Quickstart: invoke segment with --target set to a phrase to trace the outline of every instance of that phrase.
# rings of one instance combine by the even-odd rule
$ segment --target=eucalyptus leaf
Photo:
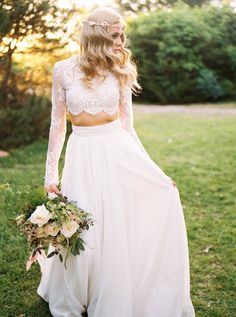
[[[59,254],[59,258],[61,262],[63,262],[63,258],[62,254]]]
[[[52,251],[51,253],[47,255],[47,258],[49,258],[55,255],[56,253],[56,251]]]

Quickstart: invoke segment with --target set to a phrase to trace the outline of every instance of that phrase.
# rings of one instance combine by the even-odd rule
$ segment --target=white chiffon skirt
[[[62,194],[77,202],[78,206],[91,213],[95,222],[89,230],[84,232],[83,237],[86,242],[86,250],[77,256],[71,255],[68,259],[66,270],[57,256],[47,259],[42,275],[40,284],[37,291],[39,295],[47,301],[51,312],[54,317],[81,317],[86,310],[89,317],[194,317],[195,315],[190,296],[190,280],[187,237],[184,216],[177,187],[174,187],[170,179],[155,163],[152,159],[141,150],[131,135],[122,128],[120,118],[112,122],[96,126],[72,126],[73,131],[68,140],[62,178]],[[48,252],[53,250],[51,245]]]

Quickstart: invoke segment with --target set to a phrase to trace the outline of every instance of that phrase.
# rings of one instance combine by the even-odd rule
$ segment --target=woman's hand
[[[50,193],[61,194],[61,193],[58,188],[56,184],[52,184],[48,186],[43,187],[45,188],[43,189],[48,193]]]
[[[174,187],[176,187],[176,183],[172,178],[168,176],[172,183]]]

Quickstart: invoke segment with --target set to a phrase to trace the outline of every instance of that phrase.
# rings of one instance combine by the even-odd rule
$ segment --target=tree
[[[166,104],[169,103],[180,103],[208,101],[235,98],[236,70],[236,15],[232,8],[228,6],[218,8],[209,6],[205,8],[196,7],[192,8],[185,4],[177,4],[170,10],[158,10],[148,15],[141,14],[129,24],[128,33],[132,52],[139,63],[139,70],[141,83],[144,87],[142,96],[144,100]]]
[[[72,10],[59,9],[56,5],[56,0],[2,0],[0,4],[0,61],[2,65],[0,69],[1,79],[0,92],[2,97],[6,99],[10,91],[10,81],[12,73],[12,69],[13,55],[25,41],[31,41],[31,51],[40,49],[42,51],[54,50],[67,44],[66,40],[62,41],[63,37],[68,39],[66,27],[66,23],[73,12]],[[42,45],[42,43],[46,43],[46,45]]]
[[[138,1],[130,0],[115,0],[116,3],[121,10],[125,15],[136,14],[140,13],[141,12],[147,13],[151,11],[154,11],[162,7],[170,7],[177,2],[179,1],[177,0],[136,0]],[[203,4],[207,4],[211,1],[209,0],[184,0],[182,1],[190,6],[200,6]]]

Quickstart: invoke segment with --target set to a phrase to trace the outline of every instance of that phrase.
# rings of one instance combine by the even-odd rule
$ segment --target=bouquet
[[[26,265],[26,270],[29,270],[31,266],[34,262],[38,261],[40,265],[41,271],[43,271],[44,264],[46,259],[56,255],[60,257],[59,258],[66,268],[66,261],[69,255],[71,254],[75,256],[85,249],[84,245],[85,243],[80,234],[85,230],[89,230],[89,227],[93,225],[93,221],[91,214],[78,207],[74,202],[69,202],[65,196],[52,193],[48,193],[47,197],[44,198],[40,205],[34,203],[25,208],[21,214],[16,217],[16,223],[20,230],[21,234],[25,235],[29,244],[32,249],[32,252]],[[52,251],[46,257],[45,249],[50,244],[54,247]],[[63,259],[63,254],[65,255]]]

